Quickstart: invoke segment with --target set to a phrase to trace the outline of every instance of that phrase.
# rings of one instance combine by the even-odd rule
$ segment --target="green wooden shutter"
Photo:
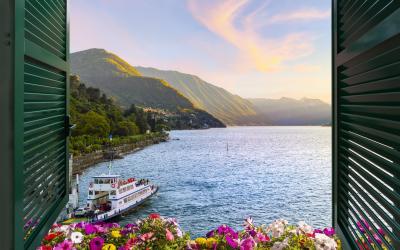
[[[388,249],[400,249],[400,0],[356,0],[352,1],[336,0],[333,3],[333,103],[334,110],[333,143],[334,192],[333,198],[334,225],[353,249],[372,249],[372,244],[381,250],[380,240]],[[381,227],[389,240],[378,233]]]
[[[15,223],[15,245],[17,249],[36,247],[67,201],[68,178],[68,145],[67,141],[68,129],[67,119],[68,109],[68,59],[69,55],[68,44],[67,0],[15,0],[15,13],[14,82],[14,129]]]

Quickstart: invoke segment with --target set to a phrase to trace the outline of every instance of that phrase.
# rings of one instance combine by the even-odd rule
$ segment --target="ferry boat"
[[[73,217],[85,219],[92,222],[109,220],[110,219],[120,215],[128,211],[144,202],[158,191],[158,187],[150,182],[149,180],[143,179],[135,180],[134,178],[122,179],[120,175],[104,174],[98,176],[94,176],[92,181],[89,185],[87,201],[85,207],[81,207],[76,210]]]

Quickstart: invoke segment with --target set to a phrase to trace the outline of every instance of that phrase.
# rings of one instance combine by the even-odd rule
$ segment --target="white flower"
[[[307,224],[303,221],[299,221],[301,222],[298,222],[298,226],[297,228],[299,232],[300,230],[300,233],[310,234],[314,232],[313,227]]]
[[[314,238],[315,244],[315,246],[317,250],[333,250],[337,249],[337,245],[336,241],[332,238],[329,237],[324,234],[317,233],[316,235],[315,233],[315,240]]]
[[[70,228],[68,225],[63,225],[59,227],[57,227],[53,230],[56,232],[61,232],[67,234],[69,234]]]
[[[179,227],[177,227],[176,230],[177,236],[181,238],[183,235],[183,233]]]
[[[280,242],[275,242],[271,249],[272,250],[282,250],[288,247],[289,247],[288,240],[288,238],[285,238],[284,241]]]
[[[70,237],[73,243],[78,244],[79,244],[83,241],[83,237],[84,237],[82,233],[78,232],[72,232],[71,235],[71,237]]]
[[[278,220],[276,220],[267,227],[267,232],[272,232],[272,236],[275,237],[279,237],[284,233],[285,229],[285,228],[288,223],[286,220],[280,219]]]

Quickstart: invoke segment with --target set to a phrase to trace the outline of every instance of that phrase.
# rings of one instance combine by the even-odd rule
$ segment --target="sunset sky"
[[[163,0],[70,0],[71,52],[92,48],[102,48],[115,53],[133,65],[137,65],[179,71],[196,75],[213,84],[222,87],[235,94],[245,97],[279,98],[283,96],[297,98],[307,97],[319,98],[330,103],[330,0],[325,0]]]

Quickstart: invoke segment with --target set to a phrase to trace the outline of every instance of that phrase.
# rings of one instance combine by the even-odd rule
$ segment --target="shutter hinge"
[[[76,124],[71,124],[71,120],[70,115],[66,115],[65,121],[66,127],[65,125],[66,129],[66,136],[71,136],[72,128],[73,130],[76,126]]]

